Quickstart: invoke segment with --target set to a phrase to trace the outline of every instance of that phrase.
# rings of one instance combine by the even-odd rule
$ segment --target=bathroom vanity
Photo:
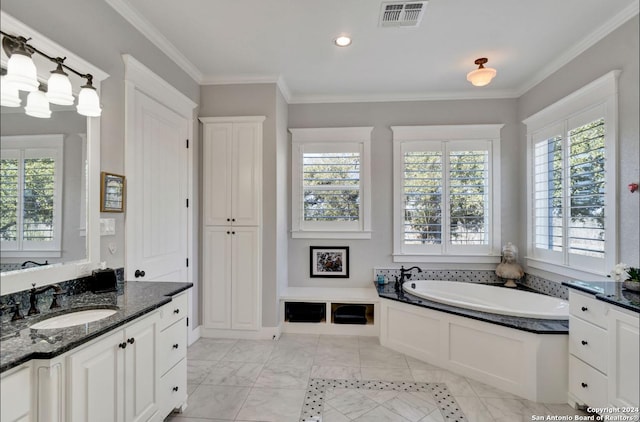
[[[620,412],[629,413],[638,412],[640,392],[640,330],[640,293],[622,290],[621,283],[611,282],[575,282],[562,283],[570,288],[569,379],[569,403],[574,407],[582,405],[596,409],[616,409]]]
[[[66,298],[60,310],[48,311],[16,321],[5,321],[2,326],[2,339],[0,343],[1,399],[1,421],[66,421],[73,422],[101,420],[118,421],[162,421],[173,409],[186,407],[187,293],[192,283],[140,282],[129,282],[120,285],[117,292],[95,294],[88,292]],[[111,309],[116,311],[113,315],[88,323],[61,328],[33,329],[34,324],[58,315],[69,314],[80,309]]]

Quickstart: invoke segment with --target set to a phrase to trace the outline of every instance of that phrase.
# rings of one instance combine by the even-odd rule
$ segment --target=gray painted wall
[[[519,159],[524,153],[518,138],[518,123],[516,117],[516,100],[506,99],[502,100],[471,100],[369,103],[319,104],[293,104],[289,106],[289,128],[359,126],[373,126],[371,150],[372,182],[372,238],[368,240],[323,240],[289,239],[289,286],[334,286],[356,287],[369,286],[373,278],[373,267],[401,266],[392,262],[393,178],[392,174],[393,162],[392,134],[390,126],[400,125],[499,124],[504,124],[501,134],[502,212],[501,234],[503,243],[511,240],[515,245],[520,243],[518,224],[521,211],[518,202],[521,177],[518,170],[523,162]],[[309,247],[310,246],[350,246],[350,279],[321,279],[309,277]],[[421,266],[435,269],[448,268],[443,265],[430,264]],[[489,268],[493,267],[456,265],[455,268]]]
[[[619,186],[618,190],[619,224],[619,233],[618,240],[619,256],[618,260],[637,267],[640,260],[640,193],[631,194],[626,186],[632,182],[638,183],[640,178],[639,105],[639,18],[636,16],[530,90],[518,100],[518,122],[575,91],[608,72],[617,69],[622,71],[619,80],[619,119],[618,170]],[[519,138],[526,144],[526,126],[522,123],[519,128]],[[525,192],[518,197],[522,208],[526,202]],[[518,179],[524,180],[525,171],[524,167],[519,169]],[[552,274],[539,273],[551,279],[559,279]],[[520,238],[525,239],[525,226],[520,231]]]

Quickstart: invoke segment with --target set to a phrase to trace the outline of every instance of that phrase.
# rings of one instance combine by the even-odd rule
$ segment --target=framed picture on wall
[[[349,247],[330,247],[310,246],[310,277],[335,278],[349,278]]]
[[[125,179],[125,176],[105,172],[101,172],[101,205],[100,212],[124,212]]]

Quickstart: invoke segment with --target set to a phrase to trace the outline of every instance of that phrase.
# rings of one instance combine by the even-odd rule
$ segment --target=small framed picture
[[[101,172],[101,205],[100,212],[124,212],[125,179],[125,176],[105,172]]]
[[[310,277],[335,278],[349,278],[349,247],[326,247],[310,246]]]

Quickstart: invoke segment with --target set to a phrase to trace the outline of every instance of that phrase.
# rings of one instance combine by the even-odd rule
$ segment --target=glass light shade
[[[0,78],[1,84],[0,88],[1,100],[1,105],[7,107],[19,107],[21,104],[21,100],[19,96],[19,92],[17,88],[11,82],[7,81],[5,76],[3,74]]]
[[[7,73],[6,78],[19,90],[32,92],[38,90],[39,84],[37,77],[37,69],[31,57],[22,54],[15,52],[17,53],[12,54],[7,63]]]
[[[57,73],[53,71],[47,82],[48,88],[46,95],[49,101],[54,104],[63,105],[72,105],[74,102],[74,98],[72,94],[72,88],[71,83],[67,75],[63,73]]]
[[[487,68],[483,67],[470,72],[467,75],[467,80],[475,86],[487,86],[496,75],[496,70],[492,68]]]
[[[50,105],[45,93],[41,90],[37,90],[30,93],[27,98],[27,105],[25,106],[25,110],[26,114],[33,117],[42,118],[50,118],[51,114]]]
[[[101,110],[99,102],[99,98],[96,91],[93,87],[84,85],[81,89],[78,98],[77,112],[82,115],[89,117],[99,117],[101,114]]]

